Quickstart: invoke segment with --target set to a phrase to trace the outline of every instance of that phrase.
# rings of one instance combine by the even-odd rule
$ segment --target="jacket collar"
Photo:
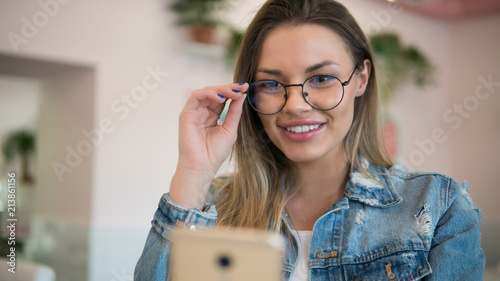
[[[358,170],[354,168],[351,173],[345,190],[345,195],[351,200],[355,200],[370,206],[385,208],[396,204],[402,201],[402,199],[396,192],[389,178],[389,172],[386,168],[373,166],[365,159],[362,159],[362,166],[374,177],[372,178],[365,175]]]

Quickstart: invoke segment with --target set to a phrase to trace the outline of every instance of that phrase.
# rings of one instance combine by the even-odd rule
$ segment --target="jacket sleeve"
[[[429,260],[433,273],[424,280],[469,280],[474,281],[483,279],[486,260],[480,245],[480,209],[476,208],[468,194],[468,186],[466,182],[462,185],[451,179],[443,195],[445,203],[443,213],[437,224],[434,234],[429,255]]]
[[[171,200],[168,194],[164,194],[161,199],[152,221],[152,226],[150,230],[141,256],[136,265],[134,275],[134,280],[159,280],[164,281],[170,279],[169,263],[170,243],[171,230],[177,226],[193,228],[209,228],[214,227],[217,219],[216,207],[212,204],[205,204],[203,210],[193,209],[189,209],[182,207]]]

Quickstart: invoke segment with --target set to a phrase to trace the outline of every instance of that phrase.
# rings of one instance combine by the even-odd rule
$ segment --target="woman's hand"
[[[229,154],[237,136],[237,130],[242,108],[246,95],[242,94],[248,87],[247,83],[240,85],[236,83],[220,86],[207,87],[203,89],[194,91],[188,100],[179,117],[179,157],[176,171],[171,181],[170,196],[173,201],[182,206],[189,208],[202,208],[209,188],[213,178],[218,170]],[[226,99],[232,99],[228,109],[224,123],[218,126],[217,122],[224,107]]]

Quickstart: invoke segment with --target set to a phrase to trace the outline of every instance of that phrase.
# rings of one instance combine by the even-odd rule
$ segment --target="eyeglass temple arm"
[[[347,86],[350,82],[352,77],[353,77],[353,75],[357,69],[358,65],[357,67],[356,65],[348,80],[344,82],[341,82],[343,86]]]

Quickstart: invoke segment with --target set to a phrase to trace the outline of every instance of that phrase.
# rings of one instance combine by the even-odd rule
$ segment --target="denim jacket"
[[[468,186],[466,182],[462,185],[449,177],[434,173],[411,172],[398,165],[389,169],[370,166],[369,169],[378,182],[365,176],[357,170],[351,172],[343,197],[326,211],[315,223],[309,247],[309,264],[310,280],[468,280],[475,281],[482,280],[485,264],[485,257],[480,245],[480,210],[474,206],[468,194]],[[135,268],[135,280],[167,280],[169,272],[168,265],[171,229],[177,225],[183,225],[192,228],[209,228],[215,226],[217,219],[216,205],[207,203],[202,210],[184,208],[172,202],[166,193],[161,199],[157,210],[142,254]],[[297,238],[294,234],[292,241],[293,245],[288,245],[283,262],[283,280],[289,280],[298,256]]]

